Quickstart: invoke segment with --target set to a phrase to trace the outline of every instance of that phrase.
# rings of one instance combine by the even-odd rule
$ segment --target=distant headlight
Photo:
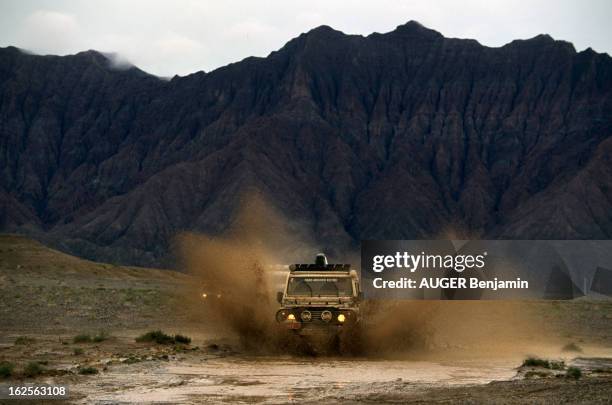
[[[324,310],[321,314],[321,319],[326,322],[330,322],[333,316],[330,310]]]
[[[337,320],[341,323],[345,322],[346,318],[344,314],[339,314],[337,318]]]
[[[307,322],[311,321],[312,317],[311,311],[305,310],[301,312],[300,316],[302,320],[302,321]]]
[[[289,314],[287,317],[288,320],[294,321],[295,319],[295,315],[293,314]]]

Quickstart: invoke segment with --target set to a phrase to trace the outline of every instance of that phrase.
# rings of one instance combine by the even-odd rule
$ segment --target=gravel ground
[[[0,382],[20,384],[24,382],[69,384],[72,394],[68,403],[292,403],[391,402],[408,403],[609,403],[612,396],[612,303],[608,301],[530,302],[519,307],[537,321],[535,330],[502,352],[492,341],[488,351],[482,341],[469,338],[499,326],[500,318],[486,319],[487,312],[474,315],[467,327],[457,329],[453,336],[461,339],[461,343],[438,340],[426,351],[382,358],[364,358],[302,357],[283,354],[256,355],[243,349],[229,332],[206,322],[206,308],[199,302],[197,282],[185,275],[168,271],[122,267],[85,261],[46,248],[37,243],[12,235],[0,236],[0,361],[14,365],[13,375]],[[192,337],[191,344],[159,344],[134,341],[141,333],[160,328],[172,335],[179,333]],[[529,354],[565,361],[565,369],[558,371],[518,368]],[[565,378],[566,367],[576,366],[583,371],[580,379]],[[40,366],[40,375],[25,377],[27,365],[34,361]],[[97,342],[74,343],[74,337],[84,334],[99,338]],[[95,368],[97,375],[80,374],[85,368]],[[571,351],[561,350],[569,342]]]

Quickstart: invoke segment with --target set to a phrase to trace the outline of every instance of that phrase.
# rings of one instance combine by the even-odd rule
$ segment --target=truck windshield
[[[326,296],[352,296],[352,287],[351,278],[347,277],[319,277],[315,278],[303,277],[290,277],[288,282],[287,291],[287,295],[292,296],[309,296],[313,297]]]

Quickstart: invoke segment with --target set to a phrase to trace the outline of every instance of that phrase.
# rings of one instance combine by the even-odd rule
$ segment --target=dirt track
[[[513,364],[501,362],[497,364],[459,363],[450,364],[426,362],[323,359],[315,360],[284,358],[256,358],[248,357],[214,358],[197,356],[174,363],[145,366],[130,370],[124,367],[105,374],[94,385],[88,384],[73,387],[86,396],[84,402],[120,402],[159,401],[194,403],[210,402],[273,403],[297,402],[306,403],[343,401],[347,402],[430,401],[457,399],[472,396],[473,386],[478,387],[473,397],[484,399],[493,395],[500,399],[519,388],[526,399],[534,400],[536,395],[549,399],[565,397],[599,400],[612,396],[612,381],[608,379],[591,379],[577,383],[582,389],[594,387],[600,392],[576,392],[576,381],[529,382],[519,381],[487,384],[494,380],[507,380],[514,376]],[[108,386],[124,387],[116,392],[108,392]],[[545,397],[537,393],[542,390],[549,392]],[[129,386],[125,386],[126,379],[130,381]]]
[[[541,402],[546,403],[570,402],[606,403],[612,395],[612,361],[599,358],[590,362],[568,358],[567,363],[581,365],[586,375],[579,380],[558,377],[526,379],[516,377],[519,358],[426,361],[353,358],[310,358],[291,356],[255,356],[235,351],[231,345],[208,344],[199,338],[188,346],[159,345],[152,343],[135,343],[131,337],[116,337],[100,343],[64,344],[60,340],[41,337],[29,347],[4,343],[0,349],[2,358],[17,362],[36,360],[45,363],[45,369],[54,371],[35,378],[9,380],[16,384],[26,381],[69,385],[72,399],[65,402],[80,404],[101,403],[259,403],[412,402],[423,403],[450,402],[506,402],[510,400],[525,403]],[[93,366],[101,372],[95,376],[78,375],[77,369],[84,365]],[[83,354],[75,356],[73,348],[82,348]]]
[[[22,238],[0,236],[0,361],[15,365],[15,375],[2,382],[20,383],[25,382],[69,384],[72,394],[70,403],[228,402],[257,403],[372,402],[443,402],[606,403],[612,398],[612,334],[611,303],[607,301],[544,302],[531,304],[524,308],[539,320],[537,328],[510,347],[497,339],[474,339],[504,326],[504,320],[494,313],[470,313],[469,323],[453,325],[452,340],[444,340],[445,335],[435,336],[426,350],[363,358],[315,358],[285,355],[258,355],[241,347],[237,338],[229,331],[207,322],[196,301],[196,312],[185,309],[195,304],[185,295],[190,287],[198,287],[188,277],[174,273],[112,266],[88,262],[57,253]],[[582,378],[575,380],[563,376],[525,379],[517,374],[517,368],[528,354],[565,360],[568,366],[575,364],[583,370]],[[153,329],[189,335],[193,340],[190,345],[174,344],[136,343],[134,337]],[[99,342],[73,343],[74,336],[81,334],[97,335],[101,332],[106,336]],[[23,370],[30,361],[41,365],[41,375],[24,378]],[[581,352],[563,352],[562,345],[574,342]],[[94,367],[98,375],[78,374],[85,367]],[[446,325],[450,320],[441,316],[438,321]],[[585,362],[577,357],[598,359]]]

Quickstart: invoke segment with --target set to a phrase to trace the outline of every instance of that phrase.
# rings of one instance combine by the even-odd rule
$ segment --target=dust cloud
[[[281,290],[287,273],[287,263],[311,262],[319,249],[311,235],[304,231],[308,226],[293,223],[276,211],[260,195],[252,195],[245,199],[234,222],[224,234],[214,237],[191,233],[182,234],[177,240],[177,248],[183,268],[198,281],[182,294],[186,297],[182,311],[189,311],[201,322],[202,328],[230,334],[238,338],[244,350],[262,352],[277,352],[293,346],[287,342],[288,334],[275,322],[275,314],[279,307],[276,301],[276,292]],[[537,322],[528,309],[528,305],[520,302],[464,301],[368,301],[362,303],[363,322],[357,332],[360,336],[358,349],[351,348],[351,354],[381,357],[390,356],[430,357],[440,353],[458,353],[464,350],[473,355],[491,353],[522,353],[527,341],[533,338]]]
[[[275,314],[278,308],[275,296],[282,283],[287,270],[282,264],[303,260],[317,251],[303,225],[289,221],[277,212],[259,194],[251,194],[244,199],[234,222],[223,235],[215,237],[190,233],[181,234],[177,240],[178,252],[183,268],[197,280],[197,285],[184,292],[186,296],[197,299],[186,300],[194,316],[200,315],[203,326],[229,331],[239,338],[242,345],[245,349],[268,351],[276,347],[278,342]],[[286,256],[295,256],[291,260]]]
[[[532,352],[538,352],[543,347],[550,346],[550,339],[542,333],[541,317],[532,310],[530,303],[517,301],[390,301],[364,302],[364,316],[362,336],[363,346],[362,354],[377,357],[420,359],[426,360],[443,358],[512,357],[520,357]]]

